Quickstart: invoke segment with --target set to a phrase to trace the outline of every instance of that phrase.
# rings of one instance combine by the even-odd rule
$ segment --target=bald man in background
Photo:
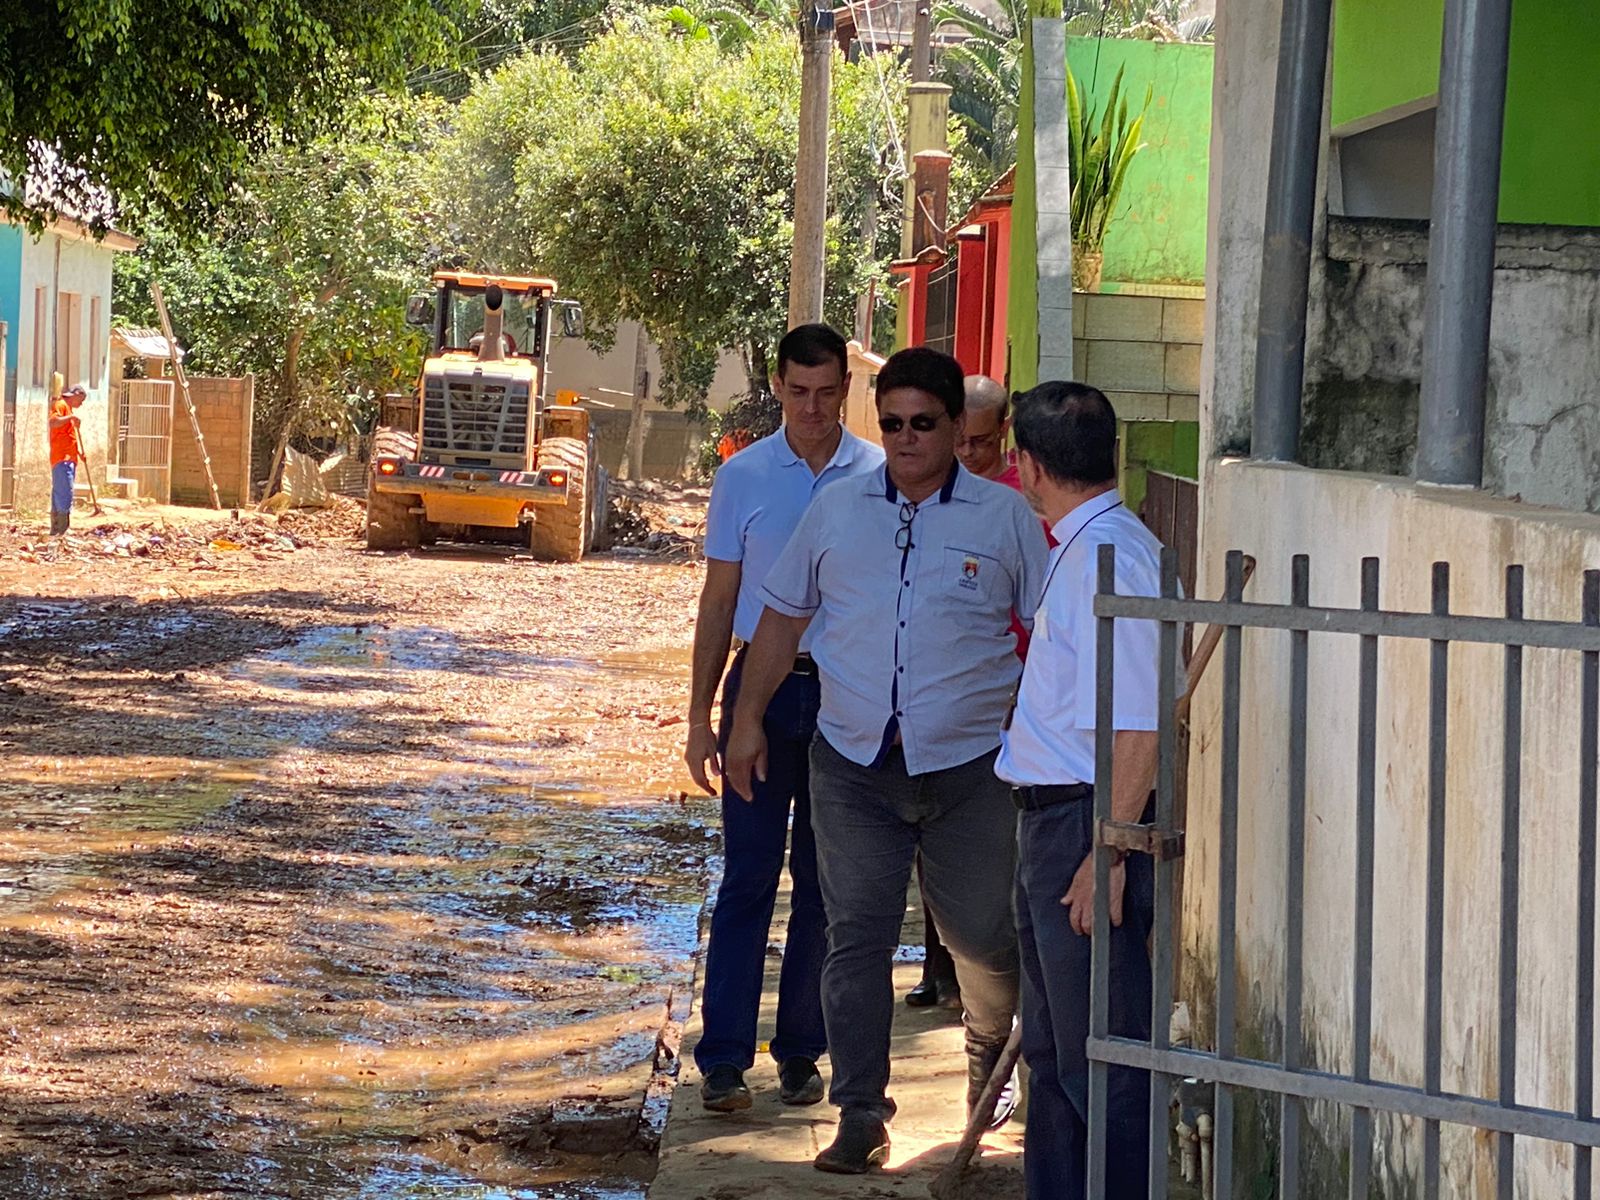
[[[968,424],[963,437],[957,444],[956,453],[963,466],[972,474],[1004,484],[1020,491],[1020,483],[1014,457],[1005,447],[1010,427],[1010,398],[1004,387],[985,375],[969,375],[963,380],[968,416]]]

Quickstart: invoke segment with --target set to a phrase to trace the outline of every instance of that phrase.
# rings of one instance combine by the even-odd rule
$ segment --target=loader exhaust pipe
[[[481,343],[478,350],[478,360],[482,362],[503,360],[504,355],[503,332],[503,292],[498,284],[489,284],[484,293],[484,324]]]

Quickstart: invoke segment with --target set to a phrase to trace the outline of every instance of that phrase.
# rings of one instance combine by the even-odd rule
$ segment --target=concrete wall
[[[1228,0],[1218,5],[1216,22],[1206,284],[1207,306],[1202,356],[1201,467],[1219,452],[1248,449],[1265,204],[1281,4],[1281,0]]]
[[[1566,508],[1600,512],[1600,280],[1600,232],[1542,227],[1501,227],[1491,333],[1490,396],[1486,432],[1485,487],[1499,494]],[[1427,251],[1425,224],[1330,218],[1318,285],[1321,312],[1308,353],[1302,461],[1309,465],[1409,475],[1415,451]]]
[[[1108,281],[1196,283],[1204,278],[1214,50],[1210,44],[1160,43],[1142,40],[1077,37],[1067,39],[1067,63],[1090,102],[1101,111],[1120,70],[1125,71],[1121,94],[1135,110],[1149,85],[1153,90],[1142,131],[1143,150],[1130,164],[1118,210],[1111,219],[1104,247],[1103,277]]]
[[[1202,338],[1204,333],[1205,301],[1201,298],[1078,293],[1073,313],[1075,378],[1104,390],[1122,420],[1195,421],[1198,416]]]
[[[886,359],[864,349],[861,344],[852,340],[848,343],[851,385],[842,408],[841,421],[851,433],[877,444],[881,444],[881,432],[877,426],[876,391],[876,378]]]
[[[35,238],[23,235],[18,292],[19,318],[10,335],[16,346],[16,485],[13,504],[22,511],[46,511],[49,503],[48,382],[52,370],[68,370],[60,346],[66,331],[57,327],[58,296],[62,293],[76,293],[82,297],[76,332],[83,350],[81,376],[66,383],[84,383],[89,396],[79,411],[83,441],[97,486],[106,479],[109,420],[109,372],[107,368],[113,249],[82,234],[58,228]],[[40,287],[45,292],[45,321],[43,329],[35,329],[35,294]],[[40,338],[43,355],[42,383],[34,382],[34,338]],[[97,383],[91,384],[90,356],[98,354],[101,366]],[[92,328],[93,298],[99,297],[99,328]]]
[[[702,448],[707,438],[707,425],[690,419],[684,412],[657,408],[646,412],[644,474],[646,478],[673,480],[691,476],[697,468]],[[620,475],[627,451],[627,437],[630,414],[628,410],[604,410],[590,409],[600,463],[614,475]]]
[[[1529,617],[1576,619],[1582,569],[1600,566],[1600,518],[1472,494],[1419,488],[1405,479],[1225,460],[1225,453],[1248,447],[1262,237],[1281,0],[1231,0],[1219,6],[1213,115],[1206,328],[1201,373],[1201,517],[1198,594],[1219,595],[1224,552],[1241,548],[1260,562],[1249,599],[1286,601],[1292,554],[1311,554],[1313,603],[1355,606],[1363,555],[1382,558],[1384,608],[1427,609],[1431,561],[1452,562],[1456,611],[1501,613],[1504,566],[1525,563]],[[1498,489],[1573,507],[1591,507],[1595,318],[1587,234],[1528,229],[1524,242],[1502,248],[1495,308],[1490,478]],[[1417,244],[1402,230],[1330,222],[1319,204],[1314,244],[1305,446],[1317,461],[1404,471],[1414,436],[1415,364],[1421,317]],[[1565,1108],[1572,1103],[1578,678],[1571,656],[1527,652],[1521,933],[1519,1101]],[[1451,651],[1444,1088],[1484,1095],[1495,1083],[1502,657],[1492,648]],[[1380,654],[1378,866],[1373,1053],[1380,1078],[1421,1082],[1427,647],[1393,644]],[[1313,1065],[1347,1071],[1350,1055],[1357,648],[1338,638],[1312,639],[1306,863],[1306,1026]],[[1288,635],[1247,635],[1242,710],[1238,984],[1241,1052],[1271,1058],[1280,1046]],[[1186,989],[1202,1042],[1213,1034],[1221,674],[1214,666],[1192,712],[1185,898]],[[1277,1115],[1259,1096],[1241,1101],[1239,1196],[1272,1194]],[[1343,1195],[1348,1114],[1315,1107],[1302,1194]],[[1419,1195],[1420,1130],[1380,1119],[1375,1196]],[[1444,1196],[1493,1195],[1492,1139],[1446,1129]],[[1570,1195],[1569,1152],[1524,1140],[1517,1151],[1518,1196]],[[1373,41],[1374,71],[1398,74],[1408,48],[1393,37]],[[1368,5],[1400,19],[1414,6]],[[1341,38],[1354,0],[1339,0]]]
[[[1578,620],[1582,570],[1600,566],[1600,519],[1349,473],[1229,461],[1211,464],[1205,492],[1199,594],[1218,596],[1224,551],[1235,547],[1255,556],[1260,564],[1246,599],[1286,603],[1292,554],[1311,555],[1312,603],[1357,607],[1361,557],[1377,554],[1383,568],[1382,607],[1392,610],[1427,610],[1433,560],[1453,563],[1452,609],[1473,614],[1502,615],[1504,566],[1525,563],[1527,617]],[[1560,1109],[1572,1104],[1579,682],[1577,654],[1526,652],[1519,995],[1518,1101]],[[1491,1095],[1496,1079],[1496,1001],[1503,656],[1497,648],[1461,646],[1451,651],[1444,988],[1444,1089]],[[1377,1077],[1421,1083],[1428,653],[1425,644],[1385,643],[1380,653],[1376,910],[1373,1047]],[[1314,1066],[1349,1070],[1358,648],[1353,639],[1316,634],[1311,641],[1306,864],[1306,1030]],[[1245,635],[1239,815],[1239,980],[1241,1052],[1270,1057],[1277,1051],[1280,1002],[1289,635],[1261,630]],[[1213,668],[1196,702],[1192,720],[1185,925],[1189,964],[1184,967],[1203,1040],[1211,1035],[1213,1008],[1221,672]],[[1492,1140],[1446,1130],[1444,1197],[1493,1195]],[[1304,1195],[1343,1195],[1341,1162],[1348,1117],[1316,1111]],[[1384,1121],[1378,1127],[1380,1197],[1414,1196],[1421,1135]],[[1569,1152],[1524,1140],[1517,1151],[1518,1196],[1552,1197],[1570,1194]],[[1264,1171],[1275,1124],[1246,1112],[1240,1162]]]
[[[240,378],[191,377],[190,388],[222,506],[235,508],[251,501],[251,442],[253,430],[254,375]],[[210,491],[181,394],[176,397],[172,429],[171,499],[174,504],[210,506]]]
[[[611,350],[601,354],[586,341],[560,338],[553,339],[550,368],[550,388],[575,390],[588,399],[592,407],[629,407],[633,392],[637,334],[637,325],[632,322],[619,325],[615,342]],[[738,355],[725,353],[721,356],[708,396],[708,406],[716,411],[724,411],[732,400],[742,395],[749,387]],[[661,368],[659,353],[652,344],[649,354],[651,392],[647,402],[647,409],[663,409],[658,397]]]

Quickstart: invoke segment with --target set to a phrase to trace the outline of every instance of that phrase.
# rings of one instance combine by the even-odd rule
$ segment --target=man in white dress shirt
[[[829,931],[822,991],[832,1073],[831,1101],[843,1111],[835,1140],[814,1159],[819,1170],[858,1174],[883,1165],[888,1155],[892,967],[914,855],[922,851],[927,902],[953,956],[964,1002],[969,1078],[981,1087],[1009,1036],[1016,1004],[1017,963],[1013,915],[1015,818],[993,766],[1002,721],[1020,672],[1010,618],[1034,610],[1047,549],[1039,523],[1016,491],[969,474],[955,459],[964,406],[961,367],[947,355],[921,346],[895,354],[879,372],[877,400],[886,468],[828,489],[808,509],[762,590],[766,607],[750,652],[727,752],[728,782],[740,790],[770,770],[770,750],[759,715],[808,626],[821,682],[818,734],[811,751],[812,817]]]
[[[1117,593],[1158,596],[1161,544],[1122,502],[1115,484],[1116,416],[1100,391],[1077,383],[1047,382],[1018,399],[1014,423],[1022,488],[1059,543],[1051,558],[1016,705],[996,767],[1020,811],[1016,912],[1022,968],[1022,1050],[1032,1073],[1024,1161],[1028,1200],[1082,1200],[1086,1191],[1089,991],[1094,897],[1093,832],[1096,720],[1096,621],[1093,612],[1099,546],[1110,543],[1115,549]],[[1158,626],[1153,621],[1116,621],[1112,817],[1128,823],[1145,820],[1157,759],[1158,693]],[[1150,1036],[1151,976],[1146,942],[1153,918],[1153,874],[1149,858],[1136,854],[1111,869],[1110,1033],[1142,1041]],[[1149,1075],[1143,1071],[1113,1066],[1110,1071],[1107,1134],[1109,1196],[1143,1197],[1147,1187]]]

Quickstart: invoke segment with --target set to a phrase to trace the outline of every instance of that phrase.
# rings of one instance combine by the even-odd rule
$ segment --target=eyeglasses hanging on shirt
[[[896,533],[895,544],[896,548],[904,553],[908,552],[914,545],[911,534],[912,521],[917,513],[917,506],[910,501],[902,501],[899,512],[900,525]],[[894,420],[898,422],[898,418],[885,418],[884,420]],[[913,417],[913,422],[921,418]]]

